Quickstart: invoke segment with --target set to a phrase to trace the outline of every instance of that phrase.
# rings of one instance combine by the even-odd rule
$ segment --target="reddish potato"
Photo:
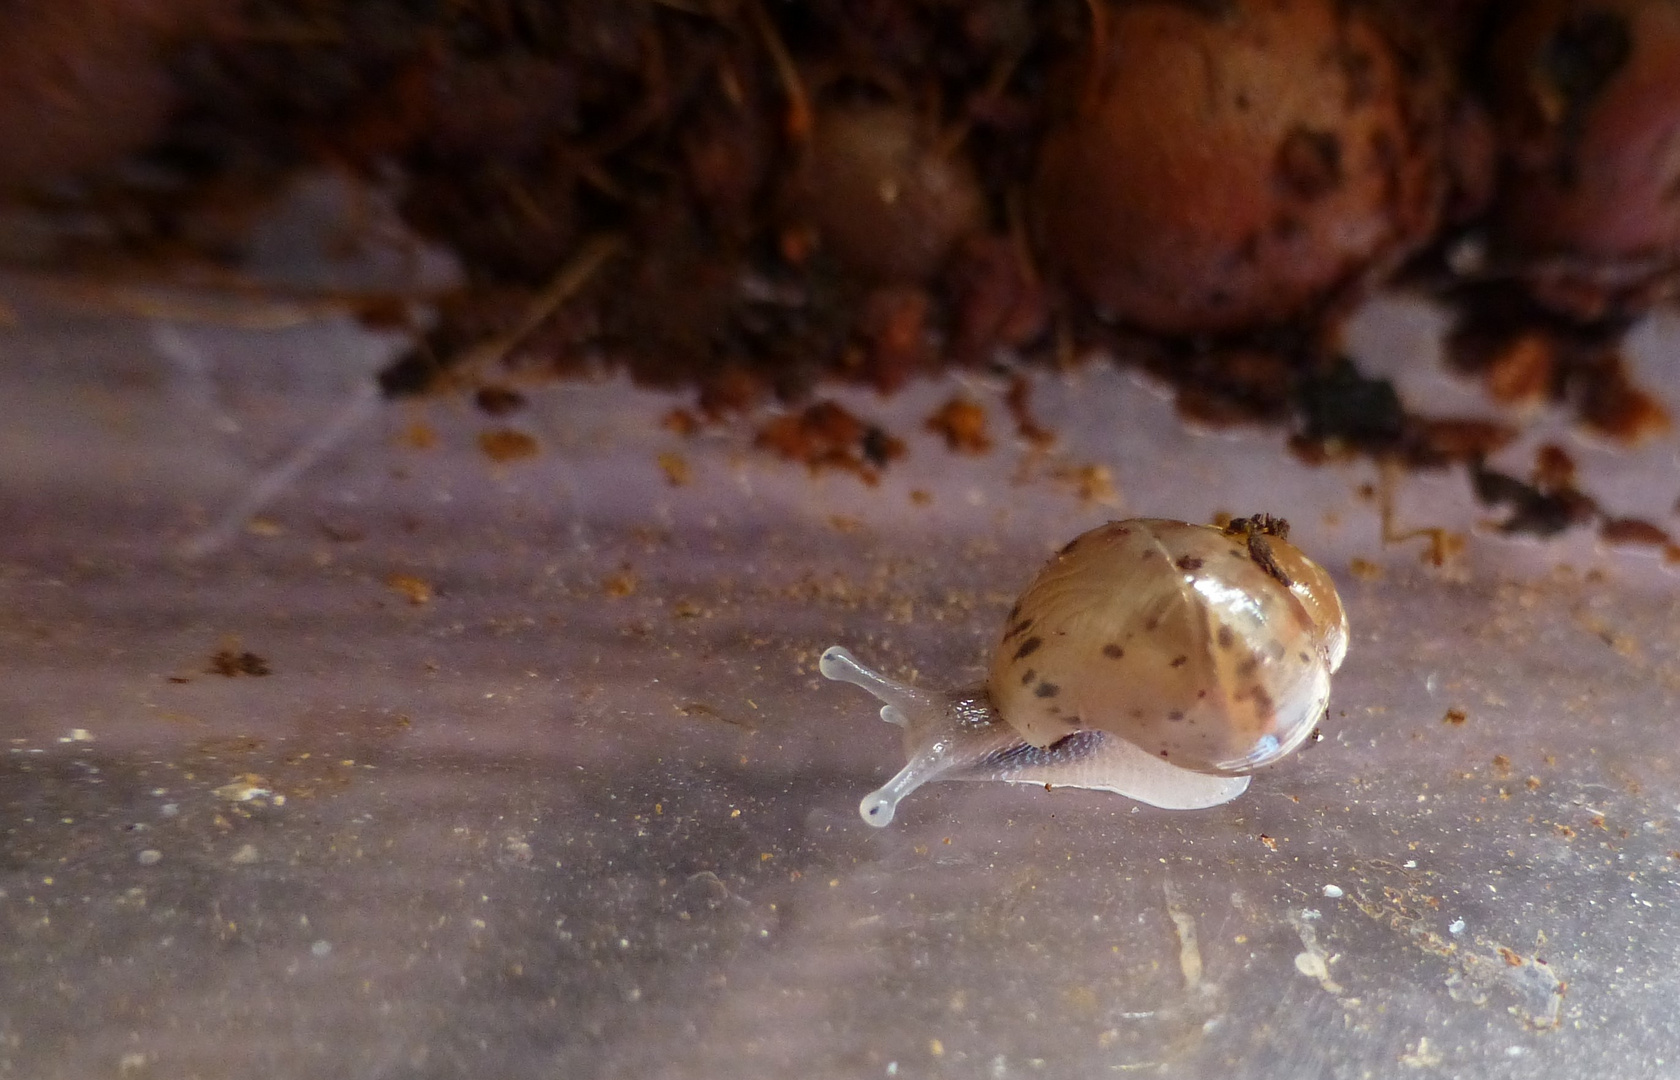
[[[106,0],[62,0],[58,3],[0,4],[0,188],[22,187],[108,166],[153,140],[163,129],[177,96],[161,57],[170,44],[210,25],[217,7],[213,0],[140,0],[130,3],[111,3]]]
[[[1496,252],[1523,265],[1542,301],[1584,317],[1597,317],[1618,301],[1637,300],[1645,286],[1680,262],[1680,5],[1669,0],[1544,0],[1519,6],[1496,36],[1491,52],[1495,116],[1501,153],[1501,175],[1492,222]]]
[[[1380,273],[1431,235],[1442,198],[1439,119],[1411,116],[1406,81],[1393,49],[1371,25],[1333,0],[1232,0],[1213,14],[1208,6],[1148,0],[1100,10],[1078,101],[1045,139],[1035,193],[1037,221],[1046,259],[1071,287],[1109,317],[1167,335],[1235,331],[1307,315],[1334,293]]]
[[[878,281],[922,281],[937,272],[959,240],[985,226],[985,206],[978,180],[960,148],[939,147],[934,132],[908,110],[894,105],[850,105],[824,108],[816,118],[806,162],[794,182],[791,203],[794,216],[815,227],[823,245],[848,271]]]

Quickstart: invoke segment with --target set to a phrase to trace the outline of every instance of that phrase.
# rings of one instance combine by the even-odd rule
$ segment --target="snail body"
[[[818,667],[827,678],[858,684],[882,700],[881,718],[903,728],[908,762],[894,778],[862,801],[859,812],[871,825],[888,825],[900,800],[931,779],[993,780],[1108,790],[1166,809],[1198,809],[1230,801],[1247,789],[1250,772],[1289,755],[1307,739],[1328,709],[1331,676],[1341,664],[1349,638],[1345,614],[1330,575],[1287,540],[1287,523],[1262,515],[1220,528],[1154,518],[1112,522],[1077,537],[1040,571],[1011,611],[981,687],[941,692],[900,683],[865,667],[838,645],[824,652]]]

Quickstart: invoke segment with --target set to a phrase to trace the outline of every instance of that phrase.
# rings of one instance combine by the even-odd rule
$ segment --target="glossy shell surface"
[[[992,660],[987,688],[996,711],[1032,746],[1048,746],[1083,728],[1112,733],[1172,765],[1203,772],[1245,773],[1283,757],[1305,740],[1327,710],[1331,675],[1341,663],[1348,637],[1345,614],[1329,574],[1281,536],[1261,534],[1251,545],[1248,536],[1214,527],[1156,519],[1134,519],[1101,526],[1071,541],[1032,581],[1012,611]]]

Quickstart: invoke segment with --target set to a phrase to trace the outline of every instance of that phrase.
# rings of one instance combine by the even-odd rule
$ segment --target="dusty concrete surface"
[[[814,476],[751,451],[749,432],[682,437],[659,425],[677,399],[607,383],[534,390],[524,411],[492,420],[460,401],[380,406],[362,388],[389,345],[332,319],[259,330],[95,316],[13,281],[0,404],[0,1076],[1089,1077],[1125,1072],[1177,1076],[1659,1076],[1680,1068],[1680,775],[1676,579],[1653,559],[1601,552],[1585,537],[1542,548],[1471,532],[1465,562],[1450,576],[1420,566],[1418,544],[1381,545],[1368,465],[1303,469],[1271,433],[1191,434],[1154,389],[1106,368],[1036,378],[1034,409],[1060,440],[1047,455],[1010,440],[999,385],[982,380],[844,400],[908,438],[911,454],[872,488],[845,474]],[[1281,513],[1341,582],[1354,633],[1323,741],[1261,775],[1238,801],[1205,812],[1165,813],[1102,794],[939,783],[909,798],[888,830],[865,826],[855,803],[900,764],[895,736],[858,692],[819,679],[815,658],[830,643],[933,685],[972,680],[1013,594],[1058,544],[1111,516]],[[1631,455],[1573,442],[1587,480],[1620,510],[1665,521],[1680,484],[1672,440]],[[1412,365],[1414,391],[1473,406],[1476,392],[1429,372],[1429,313],[1394,303],[1371,314],[1352,339],[1372,367]],[[952,456],[920,421],[959,388],[990,409],[998,446],[983,457]],[[1398,494],[1405,521],[1470,530],[1481,517],[1461,476],[1411,479]],[[508,427],[534,437],[534,456],[493,462],[479,436]],[[1680,348],[1670,322],[1637,339],[1648,378]]]

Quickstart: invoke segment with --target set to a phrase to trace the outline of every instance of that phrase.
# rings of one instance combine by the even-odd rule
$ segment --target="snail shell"
[[[884,702],[881,717],[904,728],[908,764],[889,783],[863,800],[859,811],[871,825],[888,825],[899,800],[930,779],[981,779],[1110,790],[1162,808],[1195,809],[1227,802],[1246,790],[1251,772],[1296,750],[1326,714],[1332,674],[1341,664],[1349,638],[1345,613],[1329,574],[1287,540],[1287,523],[1261,514],[1221,528],[1159,519],[1114,521],[1075,538],[1036,576],[1009,614],[983,687],[944,693],[902,684],[860,665],[844,647],[829,648],[819,662],[822,675],[861,686]]]

